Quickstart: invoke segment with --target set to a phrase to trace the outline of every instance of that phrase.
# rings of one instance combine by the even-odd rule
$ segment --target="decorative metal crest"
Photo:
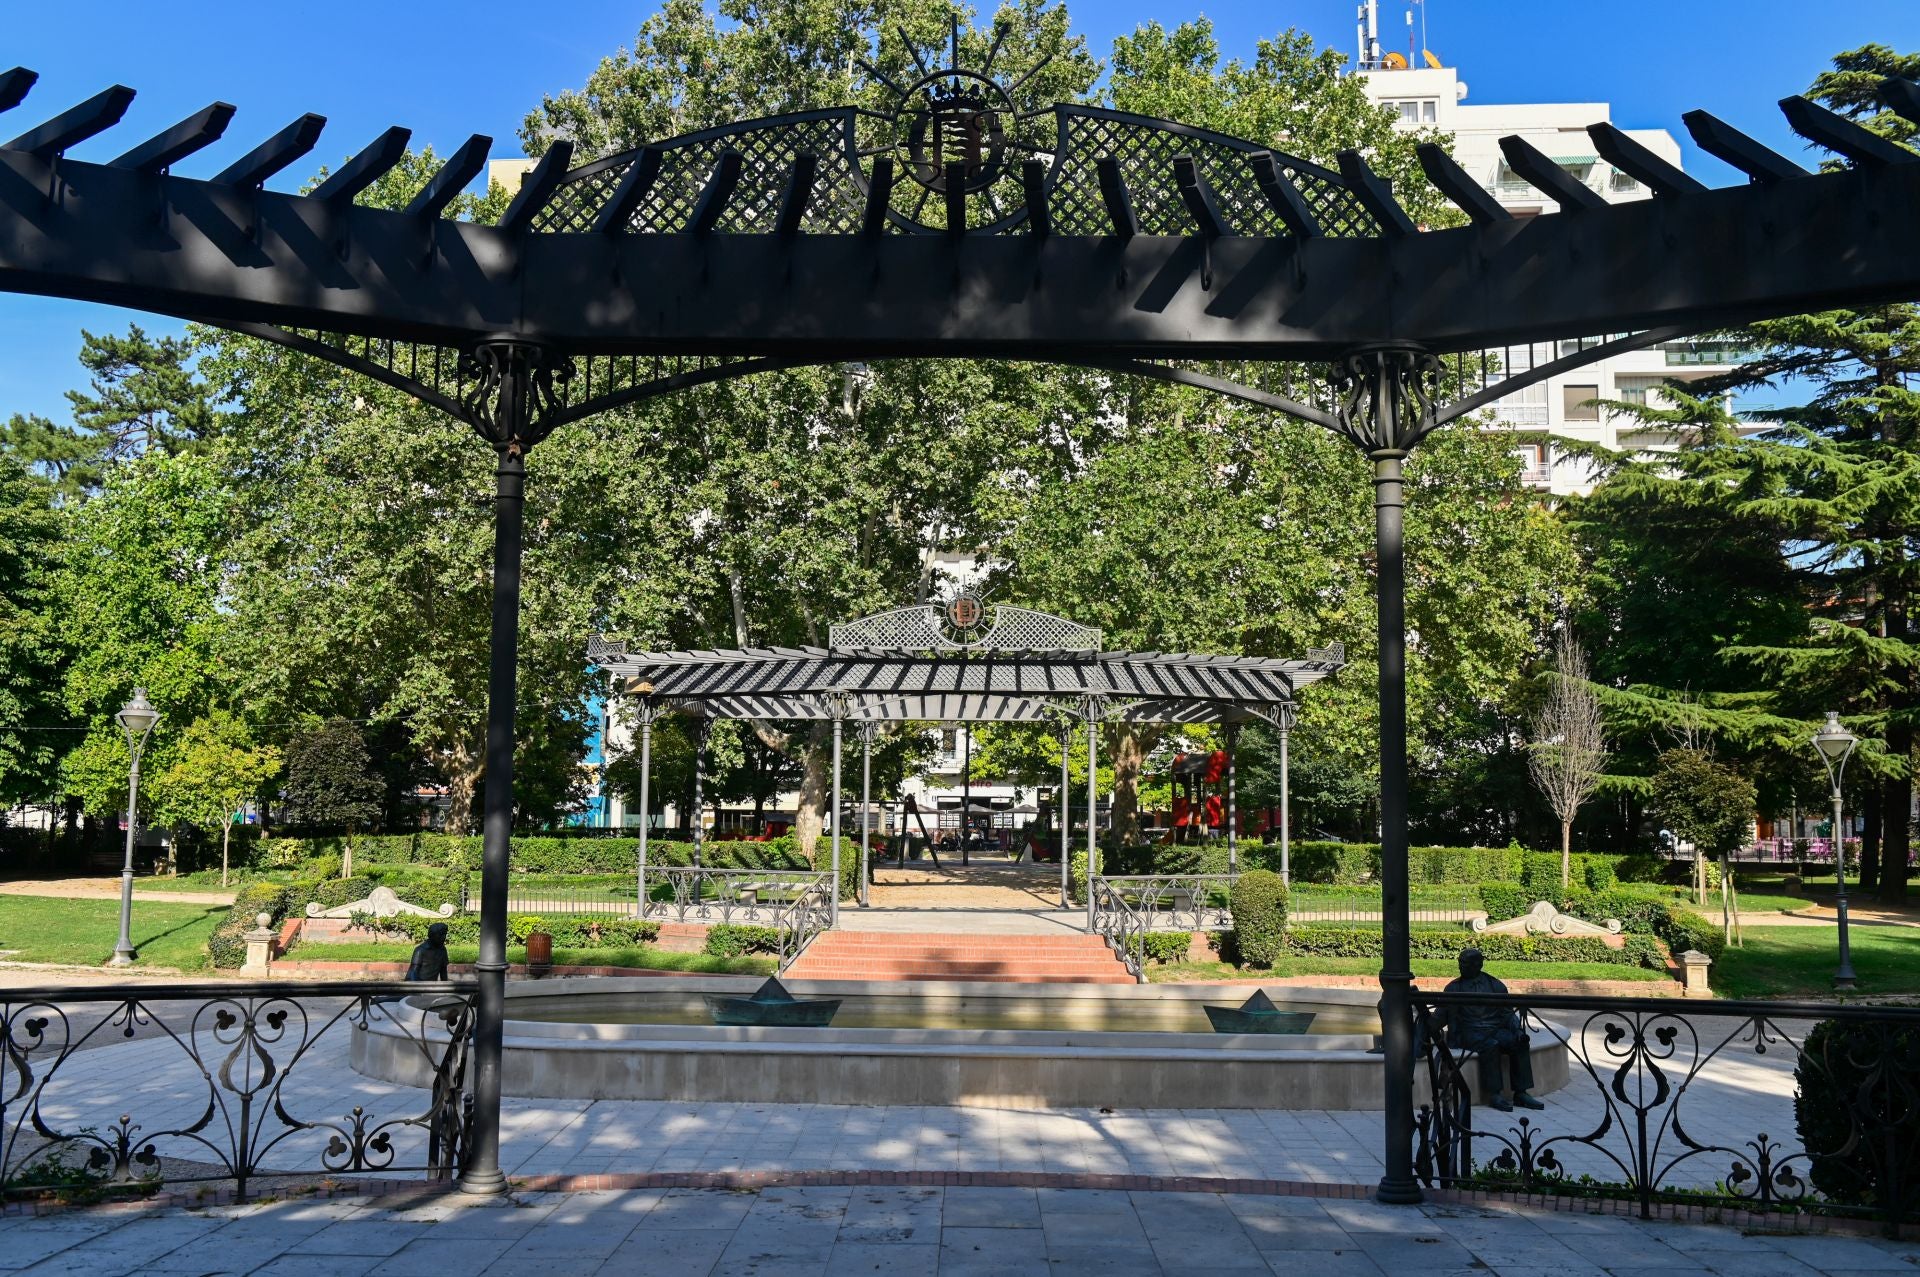
[[[1050,614],[1004,604],[991,605],[992,622],[980,629],[980,620],[987,608],[976,595],[963,594],[944,607],[930,604],[898,609],[829,627],[829,647],[836,649],[873,649],[916,652],[933,651],[1099,651],[1101,631]]]

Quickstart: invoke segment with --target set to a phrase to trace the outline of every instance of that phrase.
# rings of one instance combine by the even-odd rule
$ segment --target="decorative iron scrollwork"
[[[1407,452],[1436,427],[1436,399],[1443,367],[1438,358],[1424,351],[1405,347],[1382,347],[1347,354],[1328,377],[1339,399],[1336,409],[1337,431],[1367,453]]]
[[[513,341],[488,342],[460,353],[462,380],[459,403],[464,417],[484,439],[504,454],[520,455],[550,434],[565,408],[575,366],[571,359],[558,357],[537,344]]]

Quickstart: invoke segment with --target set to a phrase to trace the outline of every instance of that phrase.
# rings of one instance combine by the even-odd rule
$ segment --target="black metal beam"
[[[455,220],[434,223],[437,251],[423,261],[418,217],[356,205],[340,209],[276,191],[253,193],[174,175],[159,178],[69,158],[60,161],[61,204],[48,207],[52,161],[0,151],[0,288],[104,302],[218,322],[249,321],[451,346],[509,333],[574,353],[1073,358],[1097,353],[1133,357],[1313,359],[1369,343],[1417,342],[1439,353],[1676,325],[1694,331],[1751,318],[1920,298],[1920,238],[1910,234],[1910,209],[1920,205],[1920,165],[1900,164],[1625,203],[1579,216],[1523,219],[1380,239],[1220,237],[1204,260],[1191,238],[1150,235],[973,235],[957,265],[943,235],[724,235],[693,255],[678,234],[522,234]],[[165,243],[151,235],[156,179],[170,214]],[[785,279],[779,306],[766,304],[770,280]],[[645,292],[609,286],[612,279],[646,280]],[[333,251],[342,236],[355,245],[350,261]]]
[[[813,151],[796,154],[785,185],[776,219],[775,233],[788,238],[799,233],[807,209],[811,200],[818,170],[818,156]]]
[[[300,117],[219,173],[212,184],[258,190],[270,178],[313,149],[326,122],[325,117],[309,113]]]
[[[895,178],[895,163],[893,157],[882,155],[874,159],[867,189],[860,232],[862,239],[871,242],[881,237],[887,224],[891,193]]]
[[[1052,234],[1052,224],[1046,189],[1047,165],[1037,158],[1026,158],[1020,163],[1021,180],[1027,213],[1027,223],[1030,233],[1038,238]]]
[[[1781,99],[1779,105],[1790,126],[1799,135],[1862,166],[1876,166],[1920,160],[1920,155],[1885,138],[1838,114],[1797,95]]]
[[[1140,227],[1124,177],[1117,159],[1109,154],[1096,158],[1096,169],[1103,200],[1115,235],[1124,240],[1130,240],[1139,234]]]
[[[1556,203],[1562,213],[1608,208],[1608,204],[1603,196],[1569,174],[1549,157],[1518,135],[1510,135],[1500,139],[1499,144],[1510,168],[1529,183]]]
[[[111,166],[149,173],[164,171],[180,160],[210,145],[222,136],[236,109],[232,104],[215,102],[135,147],[113,161]]]
[[[372,143],[350,159],[339,169],[327,177],[311,194],[313,198],[337,205],[349,204],[362,192],[399,164],[404,157],[411,134],[409,129],[396,126],[387,129]]]
[[[1903,118],[1914,124],[1920,124],[1920,85],[1910,80],[1890,78],[1882,82],[1881,94],[1888,107]]]
[[[437,219],[444,210],[484,168],[490,151],[492,139],[485,135],[473,135],[446,160],[405,208],[406,216],[424,220]]]
[[[1175,184],[1183,204],[1203,238],[1214,239],[1233,233],[1220,212],[1213,194],[1191,155],[1180,155],[1173,158],[1173,173]]]
[[[1249,164],[1263,196],[1294,237],[1301,239],[1320,237],[1324,231],[1313,208],[1296,186],[1281,171],[1273,152],[1262,150],[1249,155]]]
[[[511,234],[519,234],[530,230],[534,219],[559,187],[571,162],[573,146],[570,140],[561,139],[553,142],[524,179],[499,224],[501,230]]]
[[[24,99],[38,79],[38,73],[23,67],[17,66],[0,73],[0,112],[11,110]]]
[[[664,153],[659,147],[646,146],[627,168],[606,204],[601,207],[593,225],[593,232],[610,235],[624,233],[630,229],[633,216],[656,181],[662,165]]]
[[[1466,213],[1474,223],[1483,225],[1511,219],[1511,213],[1502,206],[1439,145],[1431,143],[1421,143],[1416,146],[1416,153],[1423,169],[1434,186],[1447,198]]]
[[[1683,114],[1682,119],[1696,143],[1701,149],[1746,174],[1755,183],[1768,183],[1806,177],[1806,170],[1705,111],[1695,110]]]
[[[1709,189],[1704,184],[1659,156],[1612,124],[1601,122],[1589,126],[1587,131],[1599,155],[1615,168],[1627,174],[1662,196],[1697,194]]]
[[[737,149],[727,148],[718,153],[713,170],[696,199],[688,220],[687,231],[696,236],[703,236],[713,232],[737,188],[743,165],[743,156]]]
[[[44,158],[60,155],[70,147],[108,129],[119,122],[136,94],[131,88],[116,84],[4,144],[4,149],[29,153]]]
[[[1415,233],[1416,227],[1394,197],[1387,182],[1376,174],[1357,151],[1349,149],[1338,152],[1337,157],[1339,168],[1349,187],[1378,224],[1384,236],[1397,237]]]
[[[968,228],[967,193],[965,182],[965,163],[953,161],[946,164],[944,170],[943,197],[946,233],[950,237],[964,236]]]

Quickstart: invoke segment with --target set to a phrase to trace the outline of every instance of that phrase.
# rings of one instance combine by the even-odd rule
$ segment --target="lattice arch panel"
[[[811,152],[819,162],[801,230],[815,234],[846,234],[858,229],[866,190],[852,160],[853,108],[837,108],[765,119],[691,134],[657,144],[662,156],[659,171],[626,227],[635,233],[673,233],[685,230],[701,192],[714,172],[722,152],[731,149],[742,154],[739,184],[714,230],[724,233],[771,233],[796,156]],[[572,171],[535,222],[537,231],[587,232],[625,175],[643,153],[634,150]]]
[[[1290,233],[1257,186],[1248,158],[1263,148],[1246,141],[1137,116],[1093,108],[1061,107],[1063,146],[1053,178],[1052,210],[1057,226],[1066,234],[1102,234],[1112,226],[1103,201],[1096,162],[1101,155],[1117,158],[1144,235],[1191,235],[1194,225],[1180,198],[1172,174],[1176,156],[1190,156],[1216,196],[1221,214],[1238,235],[1281,237]],[[1327,235],[1363,238],[1379,234],[1377,224],[1335,173],[1275,151],[1276,164],[1312,206]]]

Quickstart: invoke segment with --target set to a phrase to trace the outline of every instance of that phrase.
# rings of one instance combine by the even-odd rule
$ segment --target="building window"
[[[1437,105],[1434,99],[1385,101],[1380,104],[1385,108],[1397,114],[1399,122],[1406,124],[1435,123],[1437,118]]]
[[[1540,444],[1531,444],[1516,448],[1513,453],[1519,460],[1521,468],[1520,481],[1525,484],[1545,484],[1551,481],[1551,459],[1548,446]]]
[[[1599,391],[1598,385],[1582,385],[1568,384],[1563,387],[1563,420],[1570,422],[1598,422],[1599,410],[1597,406],[1587,401],[1598,399]]]
[[[1639,181],[1630,174],[1614,169],[1611,173],[1609,186],[1614,193],[1632,193],[1641,190]]]
[[[1615,377],[1616,387],[1615,398],[1623,402],[1644,406],[1650,404],[1649,391],[1658,392],[1665,380],[1657,376],[1643,376],[1619,375]],[[1655,407],[1659,402],[1654,399]]]
[[[1757,352],[1731,343],[1679,341],[1661,344],[1667,366],[1730,366],[1747,362],[1757,357]]]
[[[948,729],[940,731],[940,748],[943,753],[951,755],[957,751],[958,745],[958,734],[956,730]]]
[[[1544,381],[1519,389],[1497,400],[1492,407],[1493,418],[1499,423],[1515,427],[1546,427],[1549,423],[1547,386]]]

